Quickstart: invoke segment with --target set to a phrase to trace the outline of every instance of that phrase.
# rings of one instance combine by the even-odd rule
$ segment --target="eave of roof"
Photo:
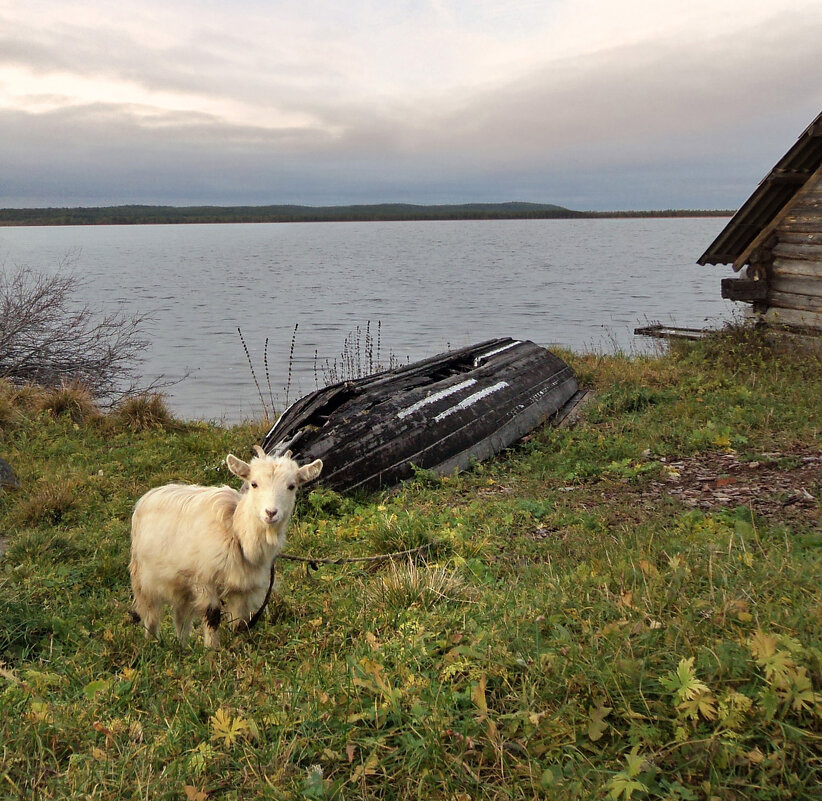
[[[701,265],[735,263],[759,235],[777,216],[822,164],[822,113],[820,113],[759,185],[697,262]]]

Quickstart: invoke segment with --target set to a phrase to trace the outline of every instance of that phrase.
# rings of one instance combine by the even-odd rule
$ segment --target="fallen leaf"
[[[471,695],[472,700],[483,715],[487,714],[487,702],[485,693],[486,689],[487,678],[484,673],[477,684],[474,688]]]
[[[766,634],[762,631],[758,630],[748,639],[748,647],[754,657],[759,661],[763,662],[774,655],[778,646],[778,642],[774,636]]]
[[[97,680],[89,683],[82,689],[87,699],[92,700],[98,693],[107,689],[110,683],[108,680]]]
[[[374,775],[379,764],[379,759],[376,754],[372,754],[367,760],[364,765],[362,763],[356,767],[352,775],[351,780],[353,782],[364,776]]]
[[[639,565],[644,575],[653,577],[657,577],[659,574],[659,572],[655,565],[649,561],[645,559],[639,560]]]
[[[587,731],[589,739],[593,742],[599,741],[610,725],[605,722],[605,718],[611,713],[613,709],[600,704],[597,708],[589,707],[589,723]]]
[[[210,722],[212,731],[211,740],[223,740],[225,745],[229,746],[241,735],[248,731],[248,722],[241,717],[232,718],[224,709],[220,708],[215,715],[210,718]]]
[[[0,677],[4,678],[9,681],[16,684],[20,684],[20,681],[16,675],[14,674],[13,670],[4,668],[0,664]]]

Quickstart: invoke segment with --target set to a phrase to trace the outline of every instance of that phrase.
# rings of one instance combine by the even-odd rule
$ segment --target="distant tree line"
[[[103,207],[0,209],[0,225],[110,225],[304,222],[519,219],[571,219],[594,218],[729,216],[734,212],[726,210],[682,210],[601,212],[577,211],[551,204],[513,202],[509,203],[482,203],[442,205],[385,204],[334,206],[275,205],[265,206],[191,206],[187,207],[134,205]]]

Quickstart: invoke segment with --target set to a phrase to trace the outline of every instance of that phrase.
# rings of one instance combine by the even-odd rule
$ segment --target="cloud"
[[[1,205],[139,202],[333,202],[395,200],[435,201],[533,199],[591,208],[738,204],[822,106],[822,62],[816,57],[822,32],[822,10],[813,2],[672,0],[663,4],[626,0],[618,5],[600,0],[501,3],[490,0],[396,4],[308,2],[257,3],[140,3],[117,15],[93,0],[80,4],[45,2],[33,6],[0,1],[0,144],[7,159],[0,191]]]
[[[762,115],[774,116],[799,108],[815,107],[822,98],[822,61],[814,58],[822,32],[822,16],[799,21],[799,33],[790,35],[791,49],[782,47],[788,33],[771,25],[744,31],[744,40],[729,43],[719,37],[699,43],[656,41],[623,46],[581,58],[565,59],[541,66],[507,84],[458,100],[453,109],[441,111],[438,117],[425,117],[422,108],[416,124],[397,119],[397,128],[409,131],[404,138],[414,150],[426,151],[437,146],[499,158],[557,154],[564,159],[571,153],[581,160],[617,158],[648,154],[648,148],[667,157],[686,140],[714,138]]]

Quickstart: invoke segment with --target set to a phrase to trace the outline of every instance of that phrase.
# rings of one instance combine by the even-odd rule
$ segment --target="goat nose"
[[[278,513],[278,509],[266,509],[266,514],[269,519],[273,519],[277,517]]]

